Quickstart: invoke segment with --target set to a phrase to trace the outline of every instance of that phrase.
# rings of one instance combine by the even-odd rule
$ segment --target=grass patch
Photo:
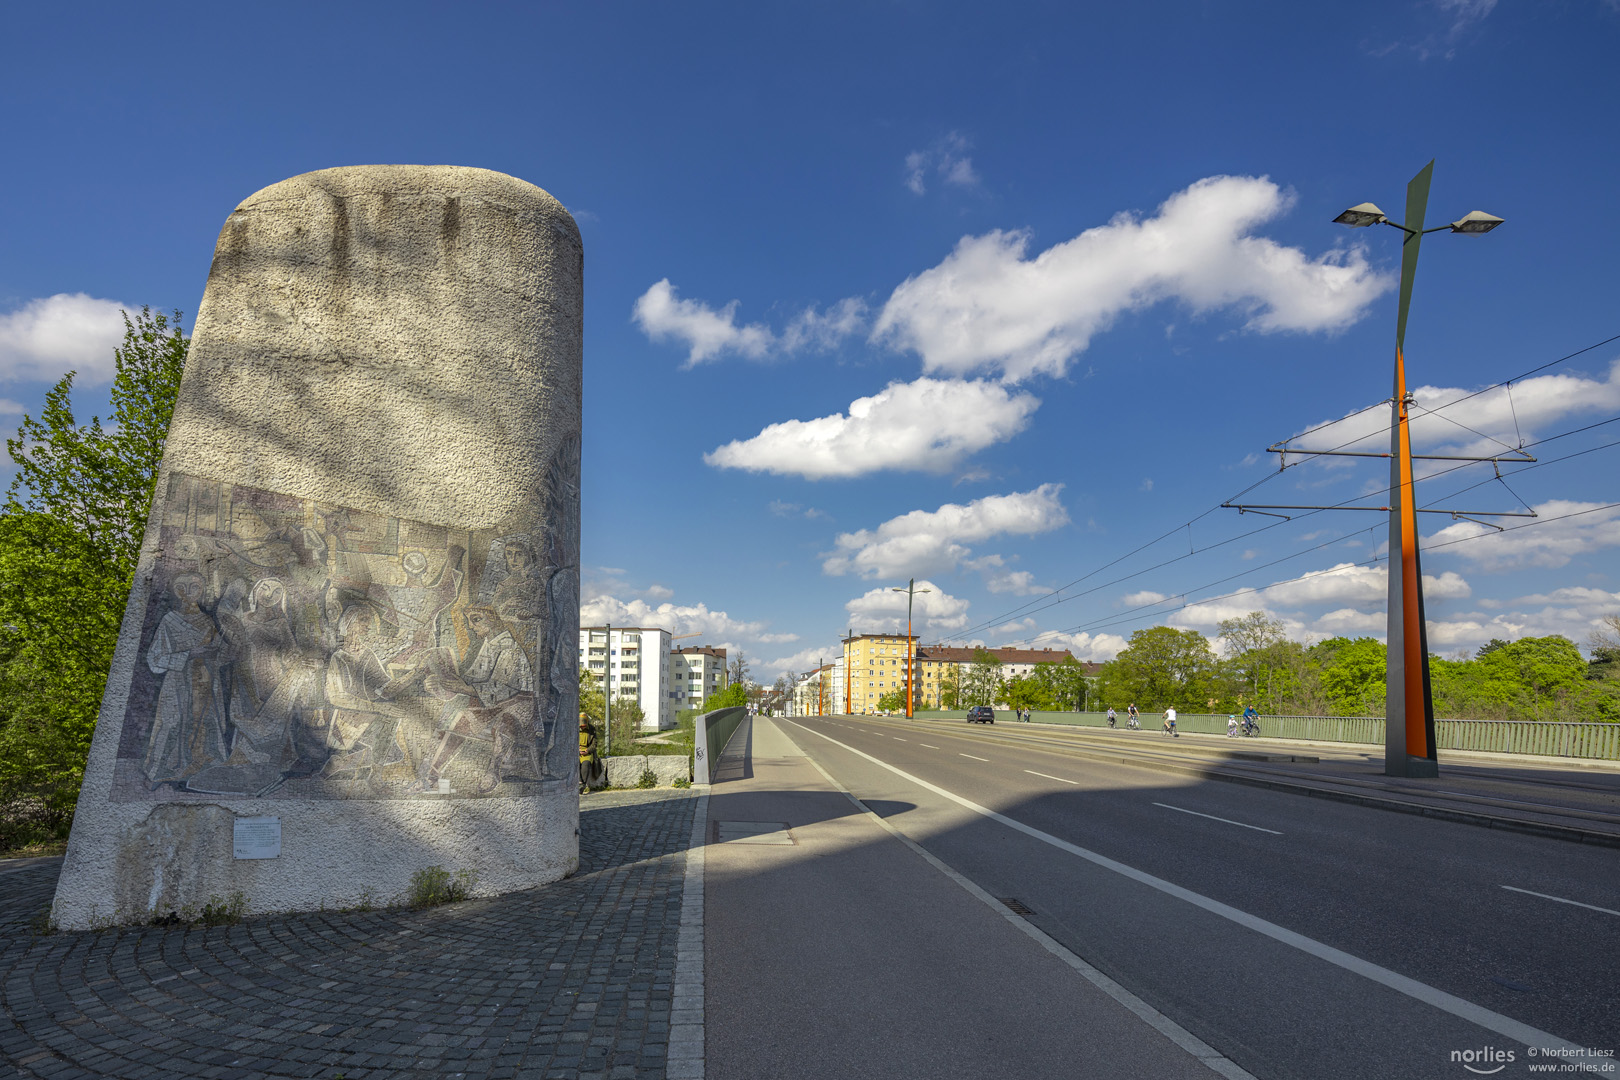
[[[476,872],[465,870],[456,871],[453,875],[442,867],[436,865],[421,869],[413,874],[406,899],[408,905],[415,908],[422,908],[456,902],[467,899],[477,882],[478,876]]]

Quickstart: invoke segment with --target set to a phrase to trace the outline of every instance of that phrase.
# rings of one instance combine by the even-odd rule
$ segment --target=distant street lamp
[[[1408,396],[1404,355],[1404,337],[1422,236],[1446,230],[1463,235],[1482,235],[1503,223],[1502,218],[1477,210],[1450,224],[1427,229],[1423,227],[1434,162],[1430,161],[1408,184],[1405,224],[1392,221],[1373,203],[1364,203],[1346,210],[1333,221],[1355,228],[1383,224],[1402,230],[1404,235],[1398,308],[1391,430],[1391,456],[1386,705],[1386,776],[1435,777],[1438,771],[1413,481],[1408,409],[1413,399]]]
[[[915,585],[915,579],[911,578],[906,588],[892,587],[891,591],[908,594],[908,600],[906,686],[906,695],[905,702],[907,719],[913,717],[913,656],[912,613],[914,598],[917,593],[928,593],[932,591],[926,588],[918,589]]]

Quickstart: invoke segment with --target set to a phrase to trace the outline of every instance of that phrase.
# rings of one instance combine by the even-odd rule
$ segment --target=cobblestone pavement
[[[0,883],[0,1076],[39,1078],[188,1078],[313,1077],[348,1080],[447,1078],[664,1078],[685,862],[695,804],[692,791],[594,793],[581,804],[581,871],[569,880],[503,897],[426,909],[255,917],[229,927],[153,927],[35,936],[30,925],[50,903],[60,863],[56,860],[4,871]]]

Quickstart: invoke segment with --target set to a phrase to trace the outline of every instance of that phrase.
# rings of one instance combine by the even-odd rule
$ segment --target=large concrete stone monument
[[[562,205],[541,189],[501,173],[462,167],[368,166],[310,172],[259,191],[230,214],[217,243],[54,905],[55,924],[70,929],[194,910],[240,893],[251,913],[393,900],[428,865],[475,872],[480,895],[555,881],[577,867],[577,631],[583,254],[577,226]]]

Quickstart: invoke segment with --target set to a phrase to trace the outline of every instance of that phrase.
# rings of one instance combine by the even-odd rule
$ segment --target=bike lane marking
[[[1582,1049],[1574,1043],[1324,943],[1045,832],[972,801],[804,725],[786,721],[796,726],[977,814],[1134,881],[1181,900],[1459,1018],[1530,1047],[1563,1049],[1573,1052]]]

